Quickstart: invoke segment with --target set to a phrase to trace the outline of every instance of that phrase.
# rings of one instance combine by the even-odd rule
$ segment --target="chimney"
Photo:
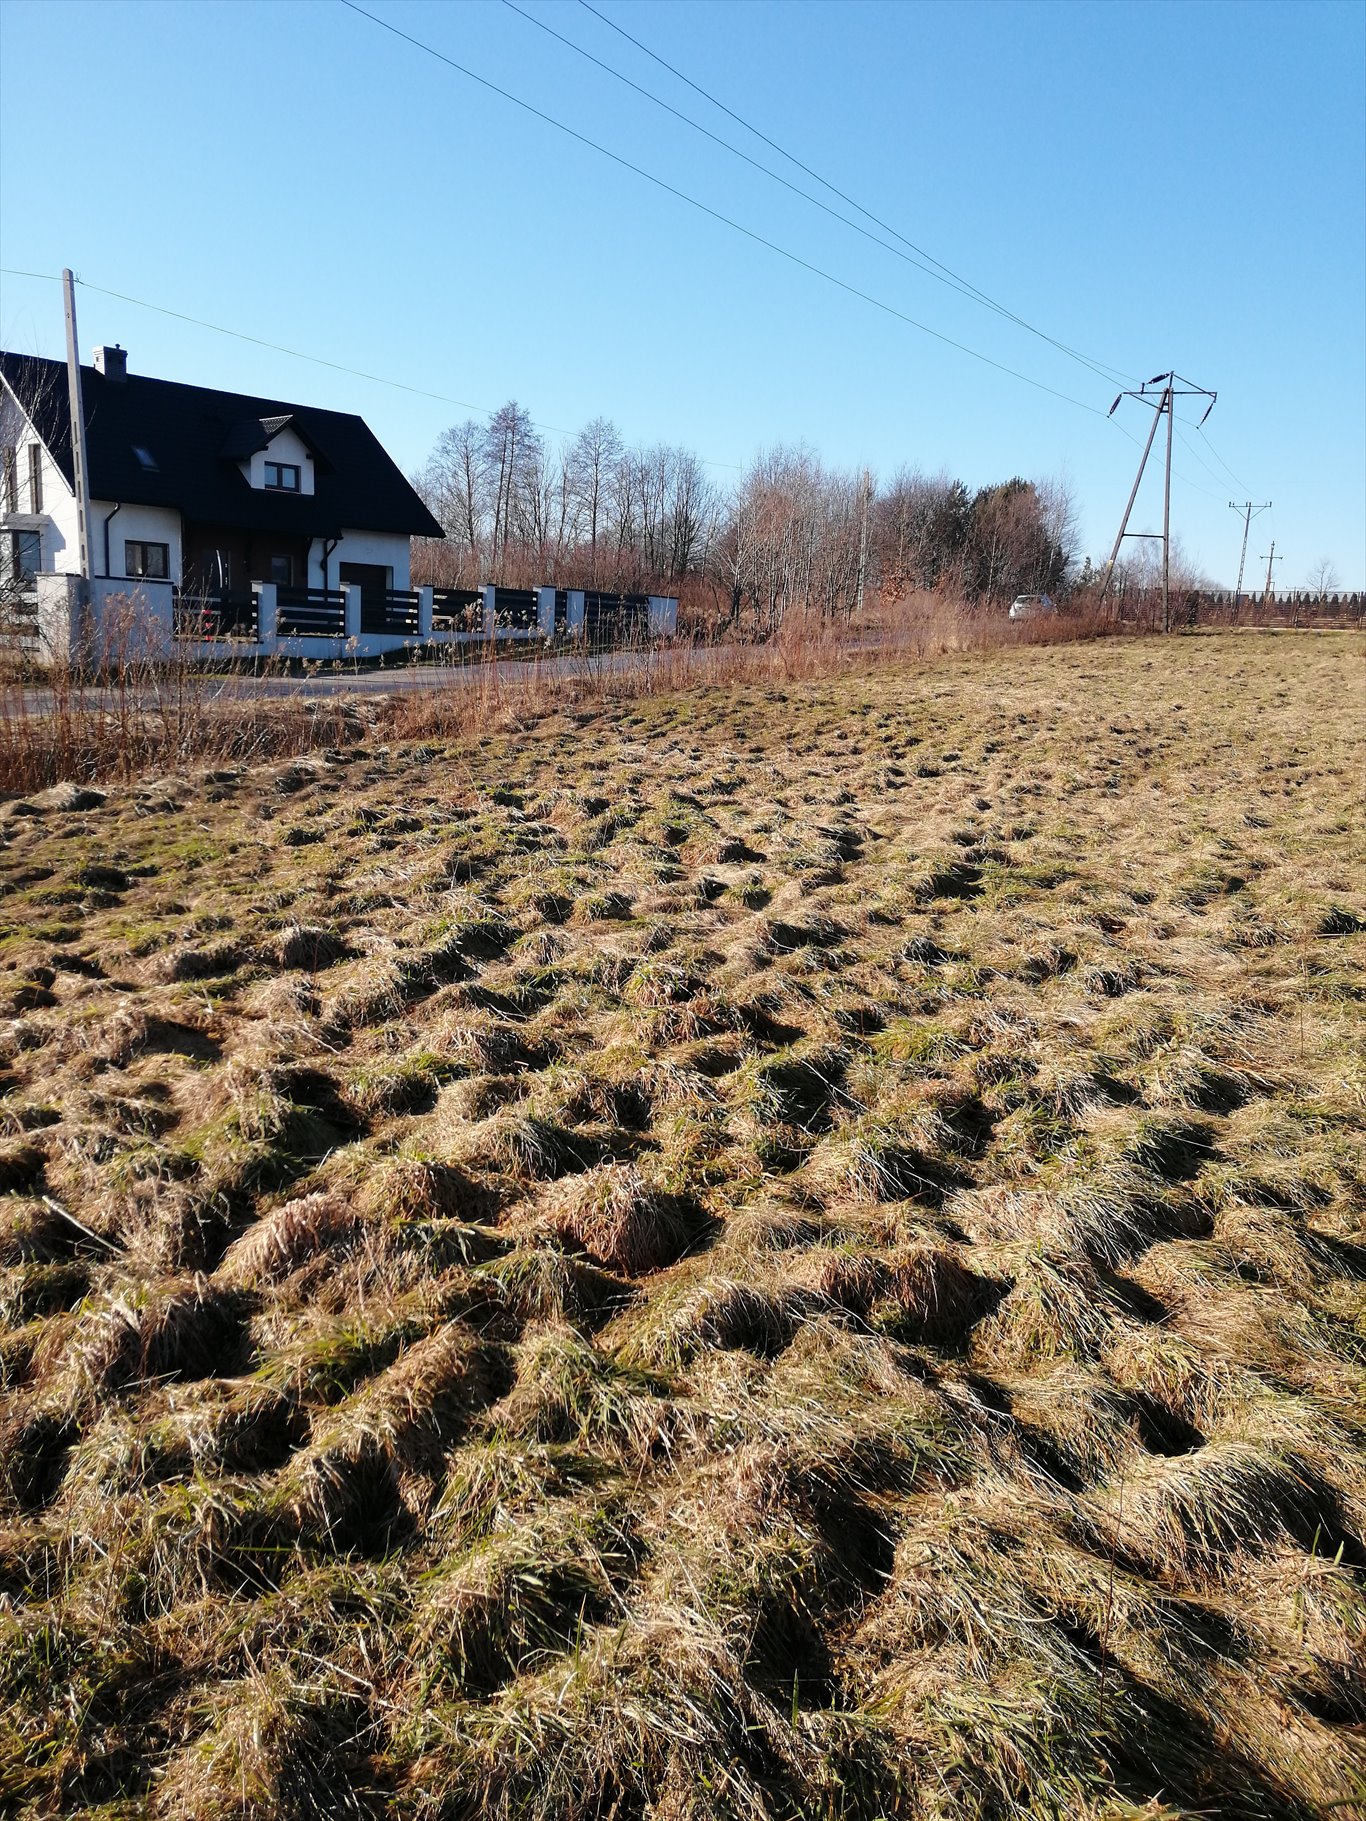
[[[94,369],[111,383],[125,383],[127,375],[127,353],[119,344],[113,347],[99,346],[94,351]]]

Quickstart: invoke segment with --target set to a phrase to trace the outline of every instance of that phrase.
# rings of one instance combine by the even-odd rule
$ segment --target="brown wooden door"
[[[381,602],[388,591],[391,572],[386,566],[353,562],[339,562],[338,577],[340,586],[359,585],[367,604],[378,598]]]

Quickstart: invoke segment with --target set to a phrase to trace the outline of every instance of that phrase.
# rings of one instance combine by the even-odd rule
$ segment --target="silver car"
[[[1027,593],[1017,596],[1010,607],[1008,616],[1011,621],[1021,621],[1053,614],[1057,612],[1056,603],[1045,593]]]

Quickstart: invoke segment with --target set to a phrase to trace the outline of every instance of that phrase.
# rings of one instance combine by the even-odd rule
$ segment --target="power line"
[[[728,216],[505,89],[425,42],[357,4],[357,0],[338,0],[340,4],[555,129],[782,258],[894,318],[992,368],[1093,415],[1105,416],[1098,408],[1035,379],[935,329]]]
[[[87,290],[281,354],[373,383],[491,417],[496,414],[492,409],[311,354],[112,289],[77,277],[75,282]],[[0,266],[2,274],[60,283],[60,275]],[[538,429],[557,435],[572,436],[574,431],[535,420],[528,420]],[[707,465],[740,471],[740,465],[698,457]]]
[[[912,241],[763,132],[637,38],[587,0],[578,0],[581,6],[655,62],[826,189],[923,258],[984,304],[1092,368],[1101,367],[1110,376],[1120,381],[1132,381],[1134,376],[1101,362],[1097,363],[1030,324]]]
[[[1212,499],[1217,499],[1223,496],[1214,493],[1173,466],[1172,472],[1175,477],[1181,480],[1184,485]],[[1116,418],[1111,417],[1109,421],[1117,431],[1133,443],[1135,447],[1142,447],[1141,439],[1135,436]]]
[[[505,6],[532,25],[723,149],[829,216],[934,280],[977,303],[992,310],[1053,346],[1100,377],[1113,381],[1125,376],[1081,353],[1032,325],[933,258],[886,224],[877,223],[912,251],[908,253],[831,206],[722,137],[517,4],[515,0],[502,0]],[[590,5],[587,10],[616,30],[622,31]],[[871,220],[878,220],[850,198],[843,198]],[[644,50],[644,46],[623,30],[622,35]],[[834,190],[824,179],[817,178],[826,188]]]
[[[496,414],[492,409],[311,354],[162,305],[93,283],[78,276],[74,281],[84,289],[232,338],[299,360],[392,389],[464,409],[489,418]],[[60,284],[60,275],[20,268],[0,267],[0,274]],[[705,465],[741,473],[743,465],[699,456]],[[571,435],[575,432],[531,418],[534,428],[557,435]],[[1212,498],[1218,497],[1174,468],[1173,472],[1186,485]],[[1109,419],[1114,428],[1138,446],[1139,440],[1114,418]]]
[[[1219,485],[1223,485],[1221,476],[1205,462],[1199,451],[1181,429],[1181,421],[1178,416],[1176,423],[1176,434],[1184,446],[1200,464],[1207,474]],[[1215,498],[1221,497],[1202,485],[1183,476],[1187,484],[1210,497]]]
[[[392,388],[485,414],[485,408],[445,395],[350,367],[317,355],[310,354],[161,305],[153,303],[77,277],[76,282],[89,291],[106,296],[297,359]],[[0,268],[7,275],[60,281],[57,275],[10,268]],[[539,425],[549,430],[553,426]]]
[[[1202,428],[1197,426],[1197,432],[1225,471],[1233,480],[1236,486],[1245,492],[1249,491],[1245,484],[1237,475],[1215,447]]]

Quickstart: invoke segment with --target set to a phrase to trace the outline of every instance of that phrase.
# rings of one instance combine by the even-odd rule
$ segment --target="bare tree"
[[[529,533],[534,541],[537,512],[535,501],[539,488],[539,469],[545,451],[527,411],[511,400],[492,415],[480,441],[482,475],[492,499],[491,554],[501,562],[505,560],[513,535]]]
[[[884,587],[899,591],[909,587],[931,591],[956,573],[966,539],[971,500],[964,486],[943,473],[933,476],[902,468],[878,495],[872,508],[872,543],[875,567]]]
[[[851,616],[857,597],[861,534],[861,477],[825,470],[810,450],[777,448],[761,455],[746,473],[735,495],[726,543],[726,560],[735,614],[747,607],[762,631],[775,632],[789,611],[813,613],[823,619]]]
[[[439,439],[422,477],[426,501],[448,535],[471,553],[477,553],[481,544],[485,513],[482,483],[485,429],[476,420],[470,419],[445,431]]]
[[[1310,569],[1307,584],[1308,589],[1316,596],[1322,597],[1336,592],[1340,585],[1337,570],[1330,558],[1323,556]]]
[[[607,511],[612,479],[622,457],[622,440],[614,425],[605,418],[597,417],[584,427],[573,441],[567,460],[567,470],[574,495],[583,512],[585,529],[589,544],[589,580],[595,586],[598,578],[598,551],[600,534]]]
[[[716,507],[715,493],[707,480],[700,460],[690,452],[678,450],[675,455],[672,492],[669,511],[670,535],[667,572],[671,578],[680,579],[702,558],[712,526]]]
[[[730,622],[749,620],[762,635],[772,634],[791,611],[828,623],[852,618],[864,581],[876,590],[954,590],[971,602],[1000,602],[1019,590],[1056,590],[1074,565],[1077,511],[1065,482],[1012,480],[971,493],[959,480],[903,468],[884,489],[865,484],[862,472],[830,469],[807,447],[780,447],[760,453],[733,490],[719,490],[694,452],[672,444],[627,448],[612,422],[597,416],[559,449],[545,443],[523,408],[511,401],[482,425],[471,419],[444,432],[417,483],[451,542],[414,553],[424,572],[463,582],[498,579],[623,588],[655,587],[728,595]]]

